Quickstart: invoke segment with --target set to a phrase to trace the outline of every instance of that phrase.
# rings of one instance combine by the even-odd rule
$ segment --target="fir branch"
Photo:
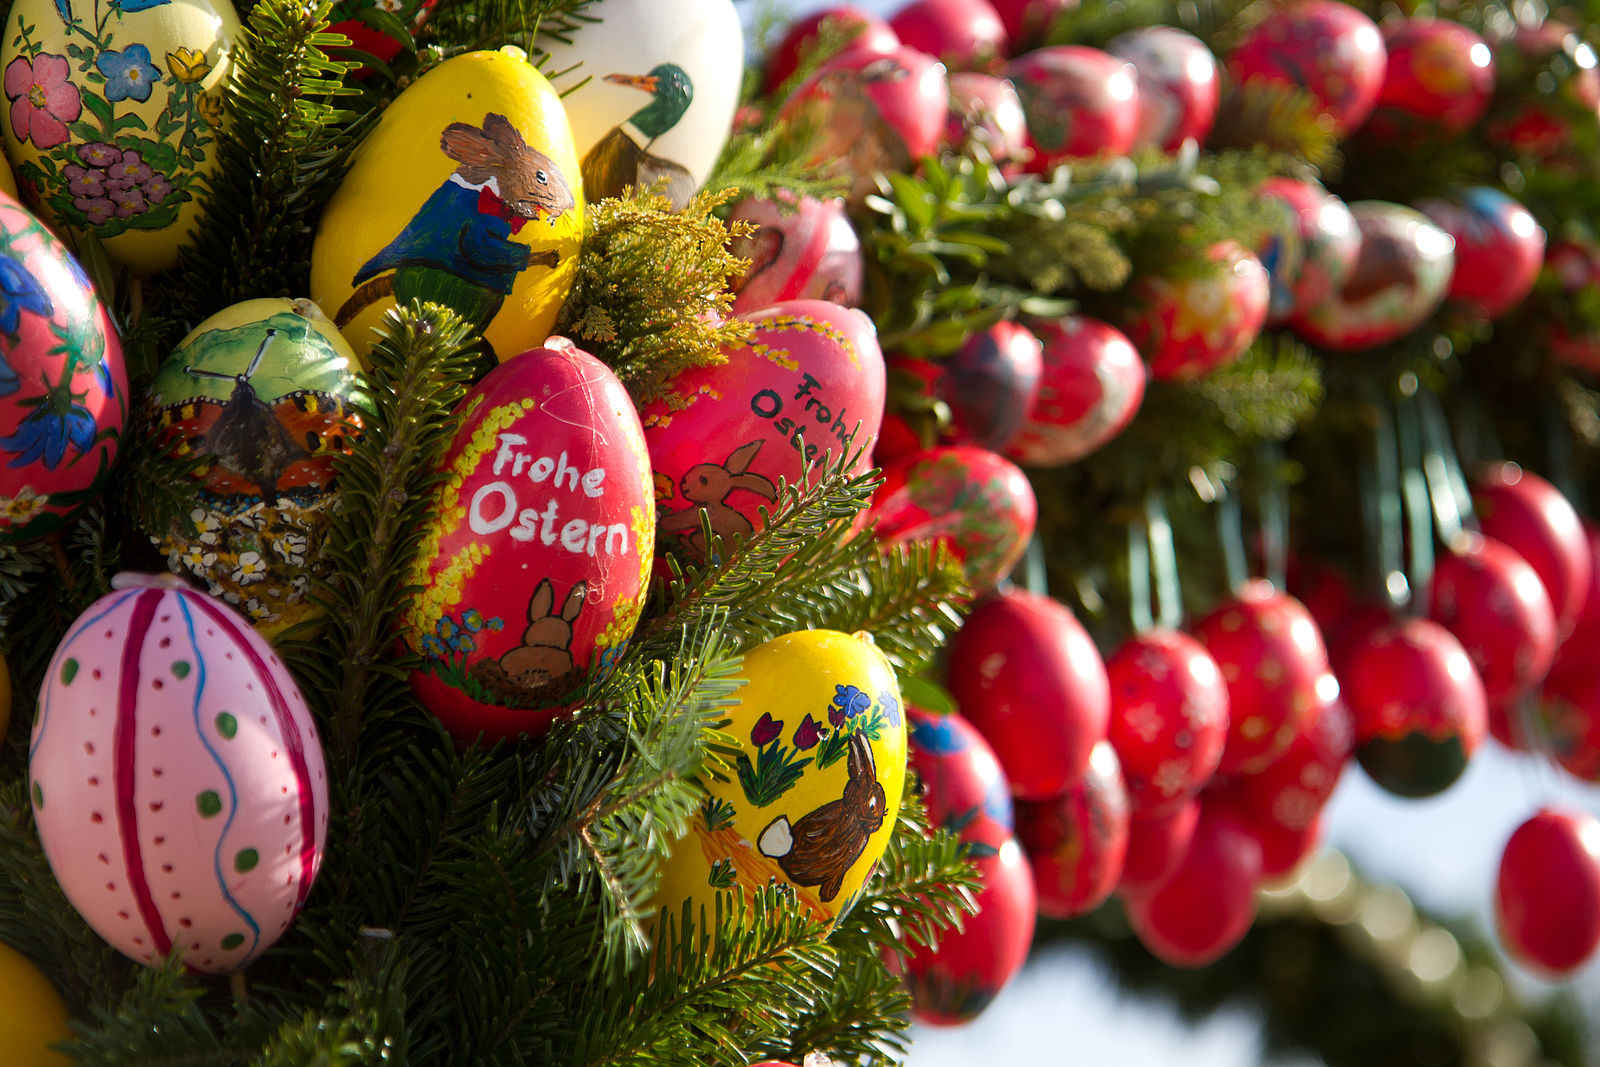
[[[680,212],[673,212],[671,201],[661,192],[632,189],[623,197],[606,199],[590,206],[578,275],[557,326],[613,369],[641,405],[659,395],[672,377],[686,368],[727,362],[722,350],[749,342],[753,330],[740,320],[727,318],[733,305],[728,280],[744,271],[747,263],[727,250],[728,230],[713,214],[730,193],[700,193]]]
[[[439,0],[429,18],[428,31],[452,53],[515,45],[536,59],[547,50],[540,45],[571,43],[572,35],[586,25],[601,21],[585,12],[598,0]]]
[[[170,318],[190,325],[242,299],[265,296],[297,297],[308,290],[312,224],[343,175],[356,144],[376,119],[376,110],[362,116],[334,105],[338,98],[360,93],[343,81],[348,64],[331,60],[325,49],[351,45],[344,36],[326,32],[334,0],[260,0],[235,42],[215,152],[216,162],[203,199],[204,214],[176,269],[160,290],[161,307]]]
[[[898,672],[916,674],[931,660],[960,626],[971,593],[959,562],[942,541],[897,545],[874,551],[842,581],[814,584],[804,597],[818,627],[850,632],[867,631]]]
[[[287,648],[294,667],[314,682],[305,687],[322,714],[333,721],[330,749],[337,760],[351,755],[368,708],[387,704],[377,697],[399,693],[406,665],[390,656],[394,624],[414,589],[405,584],[421,542],[422,529],[434,503],[434,491],[444,479],[437,466],[456,426],[450,413],[465,393],[475,359],[470,328],[447,308],[418,302],[386,316],[369,359],[372,369],[360,379],[366,404],[364,433],[350,453],[333,461],[341,501],[329,524],[325,550],[335,569],[330,580],[318,583],[312,595],[326,610],[329,639],[297,642]]]
[[[87,1019],[76,1023],[74,1037],[63,1045],[66,1054],[80,1067],[161,1067],[167,1065],[190,1067],[233,1067],[242,1057],[223,1046],[199,1005],[204,988],[186,979],[183,967],[175,956],[163,967],[138,967],[116,1008],[93,1005]]]
[[[406,988],[408,965],[390,939],[376,950],[366,946],[352,951],[339,970],[353,976],[339,981],[322,1011],[307,1011],[279,1022],[266,1041],[250,1042],[261,1050],[249,1059],[250,1067],[305,1067],[313,1064],[331,1067],[379,1067],[404,1060],[408,1048]],[[255,1020],[242,1019],[233,1029],[248,1032],[253,1022],[258,1027],[270,1026],[282,1013],[271,1009],[254,1011]],[[230,1043],[247,1047],[236,1032],[229,1032]]]

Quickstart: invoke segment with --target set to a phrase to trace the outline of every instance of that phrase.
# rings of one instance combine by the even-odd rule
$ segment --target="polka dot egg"
[[[31,795],[39,834],[52,870],[72,904],[98,933],[131,959],[156,966],[173,950],[195,971],[226,974],[248,963],[282,936],[306,898],[321,864],[328,819],[326,768],[312,716],[287,669],[244,618],[220,602],[191,590],[174,577],[125,574],[75,622],[54,654],[42,690],[30,748]]]

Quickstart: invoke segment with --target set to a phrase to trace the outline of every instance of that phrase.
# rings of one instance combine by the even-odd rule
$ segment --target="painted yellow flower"
[[[181,47],[166,54],[167,67],[173,78],[180,83],[193,83],[202,81],[210,72],[212,68],[201,51],[188,47]]]
[[[223,120],[223,100],[220,92],[208,92],[198,96],[196,104],[201,116],[210,127],[221,127]]]

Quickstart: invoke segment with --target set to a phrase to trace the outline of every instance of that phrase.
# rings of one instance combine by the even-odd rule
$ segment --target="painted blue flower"
[[[9,257],[0,257],[0,333],[15,335],[19,329],[21,312],[28,311],[36,315],[51,316],[54,312],[52,303],[39,281],[18,261]]]
[[[901,722],[901,707],[897,698],[891,693],[885,690],[880,690],[878,697],[878,703],[891,724],[898,727]]]
[[[138,12],[167,4],[172,0],[112,0],[111,8],[127,12]]]
[[[452,647],[458,651],[464,653],[470,653],[476,650],[476,646],[475,641],[471,635],[467,633],[462,633],[451,642]]]
[[[140,102],[148,101],[155,84],[161,80],[160,72],[152,62],[148,47],[142,44],[132,44],[120,52],[103,50],[96,59],[96,67],[106,79],[105,96],[108,101],[113,102],[131,99]]]
[[[487,629],[492,632],[498,632],[503,629],[504,623],[502,619],[498,617],[493,617],[488,620]]]
[[[63,412],[54,411],[48,395],[44,403],[25,416],[13,435],[0,439],[0,448],[17,454],[9,465],[14,468],[26,466],[42,458],[47,468],[54,469],[62,462],[69,444],[82,454],[93,445],[97,430],[93,416],[84,408],[68,402]]]
[[[982,806],[986,815],[1009,832],[1014,829],[1014,813],[1013,804],[1008,785],[1003,776],[997,776],[988,783],[982,799]]]
[[[431,633],[422,637],[421,643],[422,651],[427,655],[433,658],[445,658],[447,651],[443,642]]]
[[[846,685],[835,685],[836,691],[829,714],[830,722],[836,727],[843,726],[847,720],[856,716],[871,706],[871,698],[857,687]]]
[[[442,640],[448,641],[458,632],[458,628],[454,620],[447,616],[437,619],[435,630],[436,635]]]
[[[469,609],[462,615],[462,623],[465,629],[470,632],[478,632],[485,627],[485,619],[477,609]]]
[[[913,719],[911,730],[911,740],[916,747],[933,755],[945,756],[964,751],[968,747],[966,735],[956,729],[950,716],[919,715]]]

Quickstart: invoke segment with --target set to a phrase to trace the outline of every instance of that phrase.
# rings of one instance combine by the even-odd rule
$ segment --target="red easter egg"
[[[969,152],[978,145],[1006,174],[1019,169],[1028,154],[1026,120],[1020,97],[1010,83],[989,75],[975,72],[956,72],[948,77],[950,97],[945,139],[955,152]]]
[[[1349,351],[1373,347],[1401,337],[1423,323],[1436,310],[1448,291],[1454,263],[1452,238],[1415,209],[1380,201],[1362,201],[1349,205],[1360,233],[1360,252],[1354,268],[1339,291],[1309,308],[1297,309],[1292,319],[1293,327],[1310,342],[1327,349]]]
[[[962,564],[967,581],[975,591],[987,591],[1008,574],[1021,557],[1034,530],[1037,506],[1029,480],[1013,463],[990,451],[967,446],[949,446],[911,454],[889,462],[883,469],[883,482],[874,495],[869,516],[875,521],[879,542],[885,547],[905,542],[933,540],[943,541]]]
[[[860,300],[863,266],[860,241],[840,200],[798,199],[782,194],[784,203],[751,197],[738,202],[730,212],[730,220],[751,223],[756,232],[731,238],[728,251],[750,262],[743,274],[731,281],[730,289],[737,294],[732,310],[741,315],[788,300],[815,299],[853,307]]]
[[[937,401],[948,407],[949,421],[936,435],[941,443],[972,445],[1000,452],[1021,430],[1039,387],[1041,368],[1041,343],[1032,330],[1007,320],[986,329],[973,333],[956,352],[943,359],[928,359],[896,354],[888,357],[889,372],[897,392],[916,397],[913,406],[928,414]],[[918,436],[901,414],[885,418],[885,424],[900,423],[906,448],[881,438],[877,456],[879,463],[917,449]]]
[[[1301,832],[1311,827],[1335,790],[1355,746],[1355,730],[1353,716],[1339,695],[1320,701],[1310,721],[1280,757],[1255,773],[1237,776],[1213,788],[1216,794],[1231,800],[1238,811],[1252,813],[1251,818]]]
[[[1227,737],[1229,717],[1227,689],[1217,663],[1199,642],[1178,631],[1156,629],[1131,637],[1105,662],[1112,694],[1109,739],[1118,756],[1132,804],[1142,816],[1168,811],[1199,792],[1217,769]]]
[[[1288,592],[1305,606],[1323,635],[1333,661],[1332,649],[1340,638],[1345,627],[1359,609],[1351,581],[1341,570],[1324,560],[1291,553],[1288,559],[1286,581]]]
[[[1265,882],[1285,879],[1296,872],[1302,863],[1317,847],[1324,838],[1320,814],[1305,827],[1291,828],[1269,820],[1250,820],[1241,816],[1241,820],[1261,848],[1262,858],[1262,877]]]
[[[1040,799],[1056,796],[1078,781],[1088,768],[1093,745],[1106,737],[1110,698],[1105,666],[1092,640],[1068,608],[1048,597],[1013,588],[980,602],[948,646],[946,684],[965,716],[992,745],[1017,798]]]
[[[1600,335],[1581,322],[1572,321],[1573,298],[1600,282],[1600,249],[1591,242],[1562,239],[1548,244],[1544,263],[1564,300],[1547,302],[1541,309],[1550,317],[1545,327],[1545,343],[1554,360],[1594,375],[1600,372]]]
[[[989,0],[1002,21],[1015,54],[1019,54],[1037,45],[1061,14],[1078,7],[1080,0]]]
[[[1197,797],[1186,800],[1167,812],[1146,816],[1134,811],[1130,817],[1128,846],[1117,891],[1124,899],[1149,893],[1161,885],[1175,871],[1187,852],[1199,819],[1200,801]]]
[[[1266,320],[1271,289],[1266,270],[1253,254],[1231,239],[1212,244],[1207,257],[1216,265],[1203,273],[1182,278],[1144,277],[1133,286],[1144,306],[1127,325],[1127,334],[1149,363],[1151,376],[1159,380],[1184,380],[1196,378],[1235,361],[1258,336]]]
[[[107,483],[127,417],[128,386],[120,341],[107,312],[75,259],[43,223],[9,196],[0,191],[0,544],[14,545],[61,530]]]
[[[872,51],[878,54],[890,54],[900,47],[900,40],[886,20],[875,14],[853,5],[836,5],[794,21],[767,57],[763,81],[764,93],[773,93],[797,71],[802,50],[816,41],[825,21],[844,33],[853,33],[847,49]]]
[[[1000,17],[988,0],[911,0],[890,17],[890,25],[904,45],[934,56],[953,70],[978,70],[1004,58],[1009,49],[1008,37]]]
[[[780,479],[794,485],[831,456],[862,454],[853,471],[865,474],[883,410],[885,373],[873,323],[861,312],[823,301],[787,301],[742,317],[756,328],[751,344],[728,352],[726,364],[689,369],[673,378],[665,395],[645,406],[641,415],[653,467],[660,529],[675,550],[697,561],[705,557],[700,514],[708,515],[713,533],[725,540],[749,536],[760,526],[760,508],[774,506]]]
[[[851,182],[850,198],[854,203],[876,189],[878,174],[911,172],[915,161],[935,152],[947,122],[949,94],[945,68],[931,56],[904,46],[887,53],[855,47],[827,61],[792,93],[780,109],[780,117],[789,120],[809,138],[801,154],[810,161]]]
[[[1519,826],[1508,841],[1500,861],[1495,896],[1495,916],[1500,938],[1513,957],[1553,978],[1569,974],[1589,960],[1600,945],[1600,820],[1585,812],[1543,808]]]
[[[442,461],[443,484],[409,583],[423,589],[409,602],[400,627],[401,640],[423,659],[409,680],[420,700],[462,741],[542,732],[566,710],[586,677],[605,670],[621,654],[641,613],[652,564],[655,533],[649,458],[637,415],[624,387],[603,363],[563,341],[502,362],[469,391],[454,415],[460,426]]]
[[[1008,840],[994,857],[980,856],[973,859],[981,884],[976,896],[977,914],[963,916],[963,930],[944,932],[936,949],[912,947],[905,961],[905,972],[912,994],[912,1014],[918,1021],[933,1025],[958,1025],[971,1021],[986,1008],[1024,964],[1033,938],[1035,922],[1035,890],[1027,859],[1014,840]]]
[[[1022,800],[1016,805],[1017,838],[1030,859],[1039,913],[1050,918],[1069,918],[1093,911],[1109,897],[1120,879],[1128,843],[1129,802],[1115,752],[1104,740],[1094,747],[1089,768],[1081,781],[1062,795],[1042,800]]]
[[[1424,199],[1417,206],[1455,240],[1455,263],[1447,298],[1472,318],[1488,320],[1496,318],[1522,302],[1532,290],[1544,260],[1545,234],[1528,209],[1494,188],[1480,186],[1464,190],[1459,201]]]
[[[1359,9],[1335,0],[1298,0],[1275,8],[1249,31],[1227,57],[1226,66],[1233,81],[1248,92],[1253,81],[1307,91],[1337,134],[1349,133],[1364,122],[1376,103],[1385,76],[1386,55],[1382,36],[1376,24]]]
[[[1583,781],[1600,782],[1600,670],[1586,673],[1568,673],[1548,678],[1541,691],[1538,728],[1543,737],[1526,739],[1523,724],[1513,721],[1510,725],[1513,738],[1524,743],[1514,747],[1529,749],[1536,747],[1526,742],[1537,740],[1546,742],[1556,760],[1564,770]]]
[[[1564,640],[1573,628],[1584,605],[1595,564],[1590,545],[1575,509],[1552,484],[1513,463],[1498,463],[1485,468],[1472,483],[1473,499],[1483,534],[1507,544],[1531,565],[1543,582],[1556,615],[1558,640]]]
[[[1125,155],[1133,146],[1138,129],[1139,107],[1135,72],[1132,64],[1097,49],[1076,45],[1045,47],[1012,60],[1006,72],[1022,99],[1027,121],[1029,146],[1034,154],[1025,167],[1030,173],[1047,174],[1061,162],[1101,155]]]
[[[1388,19],[1381,24],[1386,50],[1386,67],[1375,110],[1363,132],[1392,139],[1410,134],[1439,137],[1462,133],[1483,117],[1495,89],[1493,57],[1485,40],[1469,28],[1450,20],[1413,17]]]
[[[1169,153],[1175,151],[1188,139],[1203,143],[1212,129],[1219,101],[1219,83],[1215,58],[1200,39],[1183,30],[1167,26],[1148,26],[1126,32],[1111,41],[1106,51],[1135,64],[1140,112],[1135,145],[1154,145]]]
[[[1006,454],[1026,466],[1052,467],[1072,462],[1098,450],[1124,430],[1136,414],[1144,396],[1146,369],[1138,351],[1124,334],[1105,322],[1074,314],[1055,321],[1037,321],[1033,327],[1043,345],[1041,372],[1035,400]]]
[[[1192,634],[1216,659],[1229,693],[1229,735],[1218,769],[1224,773],[1253,773],[1266,767],[1286,750],[1333,685],[1327,653],[1317,627],[1302,604],[1275,589],[1270,582],[1257,579],[1246,584],[1235,597],[1219,606],[1192,628]]]
[[[1478,535],[1470,535],[1461,548],[1438,559],[1431,585],[1430,617],[1444,626],[1461,641],[1477,669],[1490,703],[1518,700],[1537,687],[1549,671],[1556,649],[1556,619],[1548,596],[1535,570],[1506,544]]]
[[[1590,569],[1590,579],[1582,607],[1566,640],[1560,644],[1549,673],[1581,675],[1600,672],[1600,664],[1595,661],[1594,650],[1600,647],[1600,525],[1585,516],[1581,520],[1586,539],[1596,563]]]
[[[328,32],[345,34],[351,41],[352,48],[368,53],[386,64],[394,59],[403,47],[401,40],[382,29],[373,16],[363,17],[366,12],[381,13],[415,32],[426,19],[438,0],[337,0],[328,15]],[[355,77],[364,78],[370,74],[369,68],[361,67],[354,72]]]
[[[1373,782],[1402,797],[1426,797],[1442,792],[1460,776],[1487,731],[1487,711],[1483,685],[1462,644],[1440,624],[1424,618],[1404,618],[1373,631],[1361,646],[1353,649],[1342,682],[1345,699],[1355,718],[1358,760]]]
[[[1015,821],[1008,782],[993,749],[977,730],[959,714],[936,714],[908,704],[908,764],[920,783],[930,827],[949,830],[972,848],[975,855],[991,854],[1012,836]]]
[[[1278,177],[1262,182],[1256,193],[1267,206],[1281,208],[1282,222],[1273,228],[1257,254],[1270,277],[1270,299],[1267,326],[1283,325],[1296,312],[1308,310],[1341,290],[1359,258],[1361,238],[1353,215],[1343,201],[1314,182]]]
[[[1262,878],[1261,847],[1233,813],[1220,805],[1202,804],[1191,844],[1178,867],[1160,886],[1147,895],[1130,897],[1125,900],[1129,920],[1142,944],[1164,962],[1177,967],[1199,967],[1218,959],[1245,936],[1255,916],[1256,890]]]

